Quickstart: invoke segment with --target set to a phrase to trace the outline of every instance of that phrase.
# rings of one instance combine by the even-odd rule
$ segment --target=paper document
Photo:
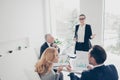
[[[71,60],[70,61],[70,62],[73,72],[81,72],[88,69],[87,68],[87,67],[89,63],[88,60],[88,52],[78,51],[76,53],[76,58]]]
[[[58,63],[54,63],[54,67],[57,67],[62,65],[63,66],[69,65],[69,63],[70,57],[67,55],[61,55],[60,54]]]

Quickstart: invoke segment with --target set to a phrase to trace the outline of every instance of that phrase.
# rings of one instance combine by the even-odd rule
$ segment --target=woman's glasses
[[[86,18],[79,18],[79,20],[84,20]]]

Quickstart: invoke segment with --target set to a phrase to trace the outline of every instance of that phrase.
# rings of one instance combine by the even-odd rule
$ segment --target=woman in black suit
[[[83,14],[82,13],[79,17],[80,24],[76,25],[75,27],[75,31],[74,40],[76,41],[75,48],[75,52],[76,54],[76,50],[83,51],[88,51],[92,46],[90,40],[91,39],[95,37],[95,33],[93,36],[92,33],[91,26],[89,24],[85,24],[85,22],[86,16]]]

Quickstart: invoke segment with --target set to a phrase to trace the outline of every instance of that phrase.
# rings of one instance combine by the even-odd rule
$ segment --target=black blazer
[[[73,74],[75,73],[70,73],[70,76],[71,80],[118,80],[118,74],[116,69],[114,65],[107,65],[109,66],[102,65],[104,66],[97,67],[93,69],[88,71],[82,72],[81,77],[82,78],[80,78],[75,75]]]
[[[46,41],[41,47],[40,50],[40,54],[39,58],[40,60],[41,56],[45,50],[46,49],[49,47]]]
[[[91,42],[90,41],[91,37],[90,37],[92,34],[91,26],[88,24],[86,24],[85,29],[84,43],[82,43],[83,49],[83,51],[88,51],[91,47]],[[74,38],[78,39],[78,35],[79,25],[76,25],[75,27],[75,31]],[[80,43],[80,46],[78,42],[76,42],[75,49],[75,50],[79,50],[78,46],[79,48],[81,45]],[[80,50],[82,50],[81,48]]]
[[[41,47],[40,50],[40,54],[39,59],[40,59],[42,55],[46,48],[47,49],[49,47],[46,41]],[[60,53],[60,48],[58,48],[58,53]],[[53,46],[51,45],[50,45],[51,47]]]

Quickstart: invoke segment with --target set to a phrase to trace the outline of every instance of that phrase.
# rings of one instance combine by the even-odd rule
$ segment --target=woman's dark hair
[[[94,45],[91,50],[90,52],[90,56],[94,58],[95,59],[97,64],[101,64],[104,63],[105,59],[106,61],[107,55],[105,51],[102,47],[98,45]]]

